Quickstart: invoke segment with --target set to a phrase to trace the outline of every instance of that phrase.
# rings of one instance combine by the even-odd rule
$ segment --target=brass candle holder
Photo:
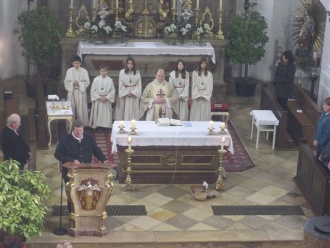
[[[223,124],[221,125],[220,126],[220,130],[219,134],[225,134],[228,133],[224,130],[228,127],[224,124]]]
[[[208,130],[209,130],[208,135],[215,135],[215,132],[213,131],[214,129],[214,127],[209,127]]]
[[[134,188],[132,184],[131,173],[132,169],[131,168],[131,157],[134,152],[134,150],[130,148],[130,145],[128,149],[125,149],[127,156],[128,163],[126,171],[127,175],[126,177],[125,184],[123,186],[123,190],[127,191],[131,191],[135,189]]]
[[[223,166],[223,157],[226,152],[227,152],[222,145],[221,149],[218,150],[219,156],[219,163],[218,174],[218,178],[215,184],[215,187],[217,191],[219,191],[225,189],[225,185],[224,184],[223,179],[225,176],[225,168]]]
[[[195,8],[196,17],[195,20],[195,24],[197,28],[199,25],[198,26],[199,22],[198,13],[200,9],[199,8]]]
[[[217,39],[222,40],[224,39],[224,37],[222,29],[222,12],[224,11],[220,10],[219,11],[219,29],[217,33]]]
[[[120,125],[118,127],[119,129],[118,133],[121,134],[125,134],[126,133],[125,128],[125,126],[124,125]]]
[[[120,8],[119,7],[115,7],[115,21],[118,21],[118,16]]]
[[[68,29],[66,33],[66,37],[70,37],[70,38],[74,37],[74,34],[72,26],[73,20],[73,7],[69,7],[69,25]]]
[[[177,14],[177,12],[176,8],[172,8],[173,22],[175,22]]]
[[[138,128],[135,127],[130,127],[131,130],[130,135],[137,135],[136,129]]]

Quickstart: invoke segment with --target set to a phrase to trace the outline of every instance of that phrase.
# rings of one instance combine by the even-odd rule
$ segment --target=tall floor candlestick
[[[225,185],[224,184],[223,179],[225,176],[225,170],[223,166],[223,157],[227,151],[222,147],[222,148],[218,150],[219,156],[219,163],[218,174],[218,178],[215,184],[216,190],[219,191],[225,189]]]
[[[219,29],[217,35],[217,39],[222,40],[224,39],[224,37],[222,29],[222,12],[224,11],[220,10],[219,11]]]
[[[127,162],[128,162],[126,170],[127,175],[126,177],[125,184],[123,186],[123,190],[127,191],[131,191],[134,190],[134,189],[131,177],[131,170],[132,172],[131,165],[131,157],[134,152],[134,150],[130,148],[129,148],[125,150],[125,151],[127,155]]]

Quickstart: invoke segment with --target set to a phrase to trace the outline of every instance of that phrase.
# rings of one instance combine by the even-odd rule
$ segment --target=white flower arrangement
[[[118,31],[125,33],[127,32],[127,26],[126,26],[120,21],[116,21],[115,24],[115,29]]]
[[[108,23],[107,25],[107,20],[110,13],[109,12],[107,9],[107,6],[102,6],[101,10],[97,13],[96,21],[92,22],[85,22],[84,25],[84,29],[86,32],[87,33],[93,36],[96,38],[100,36],[108,36],[112,33],[112,29]]]
[[[210,25],[207,23],[202,24],[201,26],[197,28],[196,32],[197,34],[200,38],[204,37],[207,31],[210,30]]]
[[[168,36],[177,32],[177,28],[175,24],[171,23],[173,24],[169,24],[171,25],[165,27],[164,30],[165,35]]]

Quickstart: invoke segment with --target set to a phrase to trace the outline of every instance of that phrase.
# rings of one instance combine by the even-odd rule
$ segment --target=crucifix
[[[167,95],[165,93],[161,88],[159,91],[160,92],[155,95],[159,97],[160,98],[162,98]]]

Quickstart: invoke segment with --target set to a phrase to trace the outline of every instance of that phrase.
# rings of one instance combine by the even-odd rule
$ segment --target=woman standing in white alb
[[[65,88],[68,93],[67,96],[67,100],[71,102],[71,106],[73,111],[75,120],[78,120],[82,122],[84,126],[88,126],[88,114],[87,101],[86,90],[90,83],[89,77],[88,73],[86,69],[80,67],[81,65],[81,59],[78,55],[73,58],[73,67],[68,69],[65,77],[64,84]]]
[[[210,121],[211,117],[211,100],[213,89],[213,79],[212,72],[208,71],[207,62],[207,58],[203,56],[200,60],[197,69],[193,71],[192,76],[192,104],[190,114],[190,121]]]
[[[133,57],[129,56],[126,60],[125,68],[120,71],[119,76],[119,87],[118,98],[116,104],[116,111],[115,109],[116,120],[133,120],[131,119],[139,120],[139,103],[142,90],[141,81],[141,77],[139,72],[136,68],[135,61]]]
[[[180,59],[179,59],[176,66],[176,69],[170,73],[169,82],[172,83],[176,90],[179,97],[179,113],[178,113],[180,121],[187,121],[188,119],[188,110],[189,88],[189,74],[185,69],[185,63]]]
[[[112,128],[113,120],[112,116],[113,114],[112,108],[112,104],[115,100],[115,90],[114,86],[113,81],[108,75],[107,77],[107,71],[106,67],[101,66],[100,71],[100,76],[95,77],[92,84],[91,91],[91,98],[92,104],[90,116],[90,120],[89,125],[94,129],[98,127],[105,128]]]

